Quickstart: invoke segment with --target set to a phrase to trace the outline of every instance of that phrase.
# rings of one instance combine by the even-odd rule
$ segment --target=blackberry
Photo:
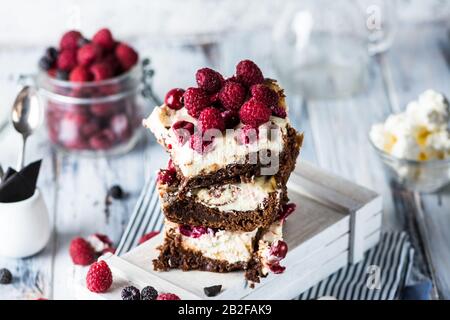
[[[216,286],[204,287],[204,292],[206,296],[211,297],[215,296],[219,294],[222,288],[222,285],[214,285]]]
[[[67,71],[61,70],[57,70],[56,73],[56,78],[60,80],[65,80],[65,81],[69,79],[69,73]]]
[[[156,289],[154,287],[150,286],[147,286],[143,288],[141,294],[141,300],[156,300],[158,293]]]
[[[39,61],[39,66],[42,70],[47,71],[51,68],[53,64],[51,60],[50,60],[45,56],[43,56]]]
[[[122,199],[124,197],[124,193],[122,188],[118,185],[113,185],[115,186],[112,186],[108,192],[108,193],[112,198],[117,199]]]
[[[53,47],[50,47],[46,49],[45,53],[45,57],[47,57],[50,61],[55,62],[57,58],[58,54],[58,53],[57,49]]]
[[[0,284],[10,284],[12,282],[12,278],[13,278],[11,273],[8,269],[4,268],[2,269],[0,269]]]
[[[123,287],[121,294],[122,300],[140,300],[140,290],[133,286],[128,286],[124,288]]]

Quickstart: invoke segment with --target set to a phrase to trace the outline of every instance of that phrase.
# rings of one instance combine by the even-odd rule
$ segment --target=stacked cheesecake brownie
[[[159,248],[159,257],[153,261],[155,270],[168,270],[172,268],[221,272],[245,270],[247,279],[252,282],[258,282],[270,272],[281,273],[286,268],[279,263],[286,256],[287,246],[282,237],[282,227],[286,218],[295,208],[288,204],[286,183],[295,165],[303,137],[288,123],[284,92],[274,80],[266,79],[256,64],[245,59],[237,65],[235,75],[227,79],[217,72],[208,68],[198,70],[196,74],[197,87],[169,91],[162,106],[156,107],[148,118],[144,120],[144,125],[151,130],[159,142],[170,153],[170,160],[167,168],[158,173],[158,188],[165,220],[164,241]]]

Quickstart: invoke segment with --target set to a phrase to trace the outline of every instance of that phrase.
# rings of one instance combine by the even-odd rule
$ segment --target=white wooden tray
[[[162,241],[162,234],[148,241],[120,257],[110,254],[102,257],[112,269],[115,285],[105,294],[93,294],[86,289],[83,279],[76,286],[76,297],[82,299],[120,299],[120,291],[127,284],[132,284],[140,288],[150,284],[160,291],[176,293],[183,299],[212,299],[204,296],[203,287],[220,284],[223,286],[222,292],[213,299],[291,299],[349,263],[356,263],[362,259],[364,252],[378,243],[382,221],[382,199],[376,193],[304,162],[299,162],[295,171],[291,176],[288,186],[290,200],[298,205],[296,212],[288,218],[284,228],[285,240],[288,244],[289,252],[282,264],[288,267],[282,275],[270,275],[253,289],[248,287],[242,272],[223,274],[198,271],[185,272],[178,270],[172,270],[168,272],[155,272],[152,267],[152,261],[158,254],[155,249]]]

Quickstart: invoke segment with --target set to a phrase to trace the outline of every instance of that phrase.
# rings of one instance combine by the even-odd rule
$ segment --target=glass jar
[[[58,149],[69,152],[74,152],[86,155],[110,155],[123,153],[129,151],[136,143],[141,133],[141,123],[143,115],[143,102],[140,96],[140,82],[142,74],[142,67],[138,63],[134,68],[117,77],[97,82],[73,82],[60,80],[50,77],[46,72],[40,72],[37,77],[37,85],[42,98],[45,104],[46,122],[49,138]]]

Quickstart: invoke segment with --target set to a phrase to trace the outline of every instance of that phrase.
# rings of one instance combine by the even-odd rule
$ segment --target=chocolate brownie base
[[[211,259],[203,256],[201,253],[190,250],[186,250],[182,245],[181,236],[171,232],[165,234],[164,243],[157,248],[160,252],[158,258],[153,260],[153,266],[156,271],[167,271],[171,269],[180,269],[184,271],[195,270],[223,273],[239,270],[244,270],[247,268],[248,262],[227,263],[227,261]]]
[[[193,188],[204,187],[216,184],[222,184],[236,181],[237,178],[241,178],[241,180],[249,179],[252,177],[261,175],[261,169],[265,167],[265,164],[260,161],[259,157],[250,155],[247,158],[246,163],[236,163],[227,165],[227,166],[212,173],[198,175],[193,177],[184,177],[180,169],[176,165],[178,179],[180,180],[180,191],[186,191]],[[289,126],[287,129],[287,134],[284,138],[284,146],[283,150],[280,154],[279,161],[279,167],[278,171],[275,175],[278,185],[282,186],[286,184],[291,172],[294,170],[296,162],[303,140],[303,134],[299,134],[295,129]],[[253,159],[255,158],[259,159],[256,164],[249,164],[247,159]]]
[[[168,220],[180,224],[199,226],[207,226],[211,228],[223,229],[229,231],[243,231],[248,232],[260,227],[267,228],[278,218],[281,207],[288,202],[287,191],[286,186],[282,190],[281,195],[278,195],[278,191],[272,192],[266,200],[263,208],[252,211],[232,211],[224,212],[217,209],[208,207],[199,202],[195,201],[195,197],[186,197],[179,198],[177,193],[171,193],[166,191],[168,190],[161,185],[160,191],[162,206],[162,210]]]

